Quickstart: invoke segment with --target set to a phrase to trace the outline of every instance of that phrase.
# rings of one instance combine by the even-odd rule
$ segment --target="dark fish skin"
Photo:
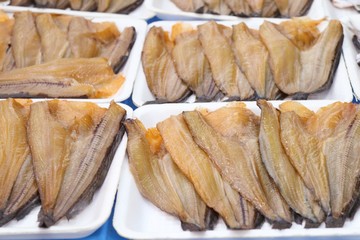
[[[101,56],[107,58],[110,62],[111,65],[115,73],[118,73],[126,63],[130,54],[130,52],[136,40],[137,32],[136,34],[136,29],[133,27],[128,27],[124,29],[125,30],[121,33],[120,37],[113,42],[108,46],[106,46],[104,50],[102,50]]]
[[[144,0],[120,0],[116,1],[112,1],[109,7],[106,11],[106,12],[115,13],[127,14],[133,11],[143,4]],[[127,5],[125,5],[122,3],[122,7],[116,6],[117,2],[122,2],[122,1],[124,2],[128,1]]]

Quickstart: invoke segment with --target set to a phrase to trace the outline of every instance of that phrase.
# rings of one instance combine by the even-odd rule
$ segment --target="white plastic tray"
[[[224,15],[206,14],[202,14],[190,12],[186,12],[181,10],[173,3],[169,0],[146,0],[145,3],[146,7],[151,11],[155,12],[158,17],[165,20],[186,20],[205,19],[228,20],[238,20],[242,18],[234,16]],[[325,16],[323,1],[330,1],[328,0],[314,0],[312,5],[307,15],[312,18],[321,18]]]
[[[130,97],[138,68],[140,64],[141,52],[144,41],[146,34],[147,24],[144,20],[129,18],[123,18],[103,17],[107,15],[103,15],[102,17],[95,16],[95,13],[86,13],[83,17],[90,19],[94,22],[114,22],[120,31],[122,31],[127,27],[133,26],[136,30],[136,40],[133,46],[127,61],[119,73],[121,73],[125,78],[124,83],[114,95],[108,98],[86,99],[68,99],[75,101],[105,102],[109,102],[112,100],[119,102],[125,100]],[[27,11],[27,8],[20,7],[20,9],[10,11],[6,11],[11,15],[15,12],[23,11]],[[32,8],[31,11],[36,12],[46,13],[45,9],[40,9]],[[72,11],[63,11],[63,13],[70,15],[77,16],[81,16],[76,14]]]
[[[122,166],[113,222],[114,229],[123,237],[131,239],[183,239],[216,238],[220,239],[229,238],[268,238],[291,237],[311,237],[320,236],[337,237],[351,236],[355,235],[360,236],[360,212],[359,210],[352,221],[347,220],[343,228],[326,229],[324,222],[318,229],[306,229],[302,226],[294,223],[290,229],[280,230],[273,230],[268,223],[264,223],[260,229],[250,230],[228,230],[222,220],[216,225],[215,229],[204,232],[191,232],[182,230],[180,222],[177,218],[162,211],[156,207],[140,195],[133,178],[129,170],[128,162],[126,157]],[[208,109],[213,110],[226,105],[228,103],[196,103],[194,104],[176,104],[146,105],[134,111],[134,117],[142,121],[147,128],[151,127],[155,127],[158,122],[167,118],[171,115],[179,114],[183,111],[195,109],[197,107],[204,107]],[[334,101],[319,100],[315,101],[299,101],[311,110],[316,110],[323,106],[333,103]],[[256,102],[245,102],[248,108],[259,115],[261,110],[256,106]],[[276,107],[284,101],[272,101],[273,105]]]
[[[78,16],[82,16],[87,17],[87,16],[102,17],[126,18],[130,17],[140,19],[147,20],[155,16],[155,13],[151,11],[146,8],[144,3],[136,9],[130,13],[128,14],[117,14],[109,13],[95,12],[83,11],[79,11],[68,9],[62,10],[64,9],[44,8],[38,8],[30,6],[26,7],[20,6],[10,6],[9,3],[11,1],[6,1],[1,3],[0,4],[0,8],[4,10],[5,11],[13,12],[14,11],[20,11],[27,10],[41,12],[48,12],[60,14],[70,14]]]
[[[100,189],[96,192],[92,201],[85,209],[72,219],[70,220],[63,219],[53,226],[47,229],[40,228],[38,227],[37,216],[40,209],[40,206],[34,209],[23,219],[19,221],[14,220],[5,225],[0,228],[0,239],[54,239],[77,238],[88,236],[104,224],[109,217],[111,213],[117,186],[120,176],[120,171],[125,155],[127,140],[126,132],[117,150],[107,175],[103,184]],[[129,106],[123,104],[118,104],[127,111],[127,117],[131,119],[133,112]],[[98,104],[102,107],[108,107],[110,104]]]
[[[352,90],[350,84],[348,73],[347,73],[343,56],[341,56],[334,80],[330,88],[324,91],[310,95],[308,99],[319,100],[327,99],[328,100],[333,100],[352,101]],[[140,59],[140,65],[138,69],[138,73],[135,81],[132,99],[136,106],[141,106],[148,101],[156,100],[148,88],[142,65]],[[241,19],[241,21],[226,21],[218,22],[224,25],[231,26],[239,23],[240,22],[245,22],[249,27],[253,28],[258,29],[263,22],[265,20],[277,23],[287,20],[281,19],[255,18],[249,18],[247,19]],[[171,27],[179,21],[160,21],[151,23],[148,27],[148,31],[152,26],[158,26],[162,27],[165,31],[171,31]],[[206,22],[207,21],[188,21],[185,23],[190,23],[191,25],[196,26]],[[186,102],[194,102],[195,98],[191,96]]]
[[[358,27],[360,31],[360,15],[358,16],[352,16],[348,18],[344,18],[343,20],[344,28],[344,34],[345,34],[344,38],[343,53],[350,80],[356,99],[360,99],[360,66],[356,63],[356,59],[357,51],[355,47],[352,42],[352,38],[354,34],[348,28],[350,21],[354,23],[357,23],[357,27]]]

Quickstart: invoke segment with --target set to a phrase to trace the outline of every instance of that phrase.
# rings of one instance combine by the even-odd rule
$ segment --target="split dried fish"
[[[223,179],[207,154],[195,143],[184,119],[182,115],[177,115],[169,118],[157,124],[157,127],[164,141],[165,146],[175,163],[194,185],[195,189],[206,204],[220,214],[229,228],[234,229],[251,229],[260,224],[258,214],[255,214],[253,205],[241,198],[237,192]],[[230,198],[226,196],[234,196],[238,196]]]
[[[329,88],[331,84],[339,62],[341,49],[343,38],[343,31],[341,23],[336,20],[331,20],[328,24],[327,28],[323,31],[311,47],[305,50],[301,50],[295,45],[285,36],[281,32],[276,24],[265,21],[260,28],[260,36],[262,41],[265,45],[269,52],[273,76],[277,87],[283,92],[289,95],[296,94],[295,98],[307,98],[308,94],[323,90]]]
[[[116,149],[122,137],[121,121],[125,116],[125,110],[118,105],[112,102],[109,108],[105,111],[96,105],[91,103],[83,103],[54,100],[46,102],[39,102],[32,104],[28,126],[28,138],[32,156],[36,180],[40,194],[42,207],[38,217],[40,227],[50,227],[64,216],[70,218],[77,214],[92,198],[95,191],[102,185]]]
[[[292,165],[288,156],[281,142],[280,131],[279,113],[277,111],[272,105],[264,100],[258,100],[257,103],[261,110],[261,117],[259,139],[262,159],[268,172],[275,182],[285,200],[293,210],[305,218],[310,220],[309,226],[318,225],[324,220],[325,216],[321,209],[295,169]]]
[[[205,4],[203,0],[185,0],[187,1],[181,0],[171,0],[177,7],[184,11],[189,12],[193,12],[200,13],[204,12],[205,6]]]
[[[310,8],[313,2],[313,0],[274,0],[280,12],[282,17],[295,17],[302,16],[306,14]]]
[[[142,53],[142,64],[148,86],[151,92],[155,97],[157,102],[179,102],[185,99],[189,96],[190,92],[186,85],[181,80],[176,72],[175,66],[171,57],[171,53],[173,46],[167,35],[161,27],[157,27],[153,26],[149,31],[146,37]]]
[[[198,26],[199,38],[210,65],[214,80],[219,89],[228,97],[231,99],[237,99],[244,100],[253,98],[254,92],[245,76],[237,66],[235,56],[232,50],[231,39],[226,37],[224,34],[226,27],[220,25],[213,21],[208,22]]]
[[[177,36],[175,41],[175,45],[172,51],[172,56],[177,72],[179,76],[188,86],[195,94],[197,98],[197,101],[210,101],[215,100],[219,93],[219,89],[217,88],[213,79],[209,63],[205,55],[200,42],[198,39],[198,34],[196,30],[187,31]]]
[[[35,65],[30,67],[18,69],[6,72],[0,73],[0,96],[5,97],[80,97],[98,98],[111,96],[118,90],[124,81],[124,78],[120,75],[115,75],[105,58],[99,58],[85,59],[79,58],[77,59],[60,59],[43,64]]]
[[[126,120],[125,125],[128,136],[128,146],[127,151],[129,158],[129,166],[138,188],[142,195],[162,210],[168,213],[179,217],[183,230],[200,231],[213,228],[217,220],[217,215],[214,211],[207,207],[195,190],[193,185],[174,163],[170,155],[165,148],[161,137],[157,129],[152,129],[146,130],[139,120]]]

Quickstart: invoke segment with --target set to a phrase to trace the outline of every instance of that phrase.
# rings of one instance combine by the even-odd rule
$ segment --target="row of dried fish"
[[[93,11],[102,12],[115,13],[128,14],[136,9],[142,4],[144,0],[10,0],[10,5],[17,6],[25,6],[34,5],[41,8],[50,8],[65,9],[70,7],[72,10],[87,11]]]
[[[202,109],[186,111],[157,123],[155,128],[146,129],[138,119],[129,119],[124,122],[128,135],[128,153],[130,170],[141,194],[160,209],[179,218],[181,222],[183,230],[200,231],[214,228],[219,214],[229,229],[251,229],[260,227],[265,218],[275,228],[283,229],[291,227],[294,221],[299,224],[305,219],[305,228],[317,227],[324,222],[329,227],[342,227],[347,217],[352,218],[357,210],[359,198],[360,146],[360,110],[357,104],[337,102],[321,108],[316,113],[297,102],[285,102],[277,109],[265,100],[258,100],[257,104],[261,110],[261,117],[257,116],[242,103],[233,103],[213,111]]]
[[[233,15],[241,17],[296,17],[305,15],[311,7],[313,0],[289,0],[285,1],[281,0],[171,0],[175,5],[183,11],[187,12],[204,13],[208,13],[220,15]]]
[[[93,103],[60,101],[56,100],[32,103],[28,100],[19,100],[9,99],[0,102],[0,110],[1,114],[0,125],[1,132],[0,143],[1,152],[0,157],[0,185],[0,227],[13,219],[22,219],[35,207],[41,202],[41,209],[38,215],[39,227],[49,227],[53,225],[65,216],[69,219],[76,215],[90,203],[96,190],[100,188],[106,176],[115,152],[124,132],[121,122],[125,117],[126,111],[118,105],[112,102],[107,110]]]
[[[343,29],[341,23],[336,20],[329,21],[327,26],[321,33],[317,27],[323,20],[311,20],[307,18],[297,18],[276,24],[265,20],[258,30],[250,28],[243,22],[233,26],[228,27],[212,21],[199,25],[195,29],[191,24],[180,23],[173,25],[171,35],[160,27],[153,26],[147,34],[142,53],[142,64],[148,86],[157,102],[177,102],[185,100],[194,91],[198,101],[210,101],[225,97],[231,100],[249,100],[257,98],[276,99],[289,95],[296,99],[302,98],[306,99],[309,94],[327,89],[331,84],[339,62],[343,38]]]
[[[127,27],[121,33],[114,22],[104,22],[96,23],[82,17],[77,17],[65,15],[39,14],[28,12],[15,12],[14,18],[10,18],[6,13],[0,13],[0,71],[9,71],[15,68],[22,68],[34,65],[64,58],[85,58],[104,57],[109,61],[115,72],[119,72],[126,62],[136,38],[136,32],[134,27]]]

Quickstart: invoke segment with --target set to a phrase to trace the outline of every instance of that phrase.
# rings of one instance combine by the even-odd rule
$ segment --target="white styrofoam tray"
[[[155,16],[155,13],[151,11],[146,8],[144,3],[136,9],[130,13],[128,14],[119,14],[111,13],[95,12],[83,11],[71,10],[70,8],[66,9],[43,8],[38,8],[31,6],[23,7],[25,6],[13,6],[9,5],[10,1],[6,1],[1,3],[0,4],[0,9],[2,9],[7,12],[20,11],[26,10],[40,12],[49,12],[59,14],[71,14],[73,15],[87,17],[87,16],[100,17],[126,18],[130,18],[128,17],[139,19],[147,20]]]
[[[38,227],[37,216],[40,209],[40,205],[34,209],[23,219],[19,221],[13,220],[0,228],[0,239],[56,239],[77,238],[81,238],[89,235],[95,231],[104,224],[109,217],[111,213],[120,176],[120,171],[125,155],[127,140],[127,135],[125,133],[115,154],[113,160],[103,184],[95,194],[90,204],[76,216],[72,219],[68,220],[64,218],[53,226],[47,229]],[[118,104],[127,111],[127,118],[131,118],[133,113],[132,109],[128,106],[123,104]],[[99,104],[100,107],[107,107],[110,105],[106,103]]]
[[[330,88],[324,91],[312,94],[309,95],[309,100],[333,100],[352,101],[352,90],[350,84],[348,73],[347,73],[343,56],[341,56],[337,70],[332,84]],[[140,64],[137,76],[134,84],[134,88],[132,98],[133,101],[136,106],[141,106],[148,101],[153,101],[156,99],[152,94],[147,85],[146,79],[141,62]],[[223,21],[218,23],[228,26],[231,26],[239,23],[240,22],[245,22],[250,28],[259,29],[260,25],[266,20],[271,22],[278,23],[282,21],[286,21],[286,19],[249,18],[247,19],[242,19],[239,21]],[[161,27],[166,31],[171,32],[171,27],[179,21],[158,21],[152,23],[148,25],[148,30],[153,26]],[[205,23],[207,21],[187,21],[184,23],[188,23],[195,26]],[[194,102],[195,99],[193,95],[186,102]],[[322,23],[320,29],[325,27],[326,23]]]
[[[187,20],[204,19],[227,20],[227,21],[232,20],[238,20],[243,18],[235,16],[226,15],[204,14],[199,13],[187,12],[181,10],[173,3],[169,0],[146,0],[145,5],[149,10],[155,12],[158,17],[165,20]],[[323,1],[330,1],[328,0],[314,0],[311,7],[306,15],[312,18],[320,18],[325,17],[326,12],[324,10],[324,5]]]
[[[318,236],[329,237],[360,236],[360,211],[358,211],[353,220],[347,220],[343,228],[325,228],[324,222],[319,228],[313,229],[304,229],[304,226],[294,223],[290,229],[280,230],[272,229],[266,221],[260,229],[248,230],[228,230],[221,219],[213,230],[202,232],[196,232],[182,231],[179,219],[160,210],[142,196],[138,190],[129,169],[128,160],[126,155],[122,168],[114,214],[113,225],[116,231],[123,237],[131,239],[183,239],[216,238],[220,239],[231,238],[235,239],[240,238],[268,238],[291,237],[314,237]],[[229,103],[194,103],[188,104],[184,103],[181,104],[146,105],[135,110],[133,117],[139,119],[144,124],[146,128],[155,127],[157,123],[164,120],[172,115],[177,115],[184,111],[194,110],[198,107],[206,108],[212,111]],[[308,100],[300,102],[310,109],[314,111],[335,101],[326,100]],[[260,115],[260,109],[256,106],[256,102],[245,102],[248,108],[258,115]],[[276,108],[285,101],[271,101]]]
[[[140,19],[126,18],[99,17],[98,17],[89,12],[84,18],[89,19],[94,22],[114,22],[118,28],[121,33],[126,27],[134,27],[136,31],[136,39],[126,63],[120,71],[119,74],[121,74],[126,78],[123,84],[116,93],[108,98],[78,99],[70,99],[68,100],[79,101],[104,102],[109,102],[112,100],[119,102],[123,101],[130,97],[132,91],[138,68],[140,64],[141,52],[143,44],[145,39],[147,28],[147,23],[143,20]],[[23,8],[12,11],[7,11],[10,16],[15,12],[24,11],[28,10],[24,8]],[[66,11],[65,14],[75,16],[72,11]],[[42,9],[40,9],[42,13],[50,13]],[[31,8],[31,12],[41,12],[39,11],[34,11]]]
[[[360,15],[358,16],[352,16],[347,18],[343,18],[342,21],[344,25],[344,38],[343,53],[350,80],[354,93],[355,97],[360,100],[360,66],[357,64],[356,59],[357,51],[355,47],[352,42],[352,38],[354,34],[349,30],[348,26],[350,26],[350,22],[354,24],[356,28],[360,31]]]

